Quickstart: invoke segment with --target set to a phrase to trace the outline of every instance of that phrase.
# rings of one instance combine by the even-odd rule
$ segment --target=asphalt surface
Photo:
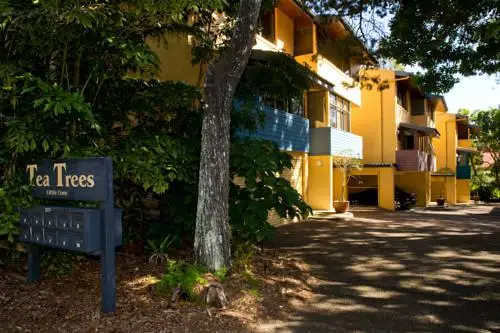
[[[318,282],[311,286],[315,294],[285,320],[263,322],[259,327],[259,331],[272,332],[500,332],[500,206],[473,206],[439,210],[426,210],[396,213],[385,212],[372,208],[357,207],[353,209],[356,218],[349,221],[307,221],[279,227],[277,237],[272,245],[305,262],[309,272]]]

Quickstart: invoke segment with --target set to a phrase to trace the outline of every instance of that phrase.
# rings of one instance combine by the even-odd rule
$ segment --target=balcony
[[[397,124],[402,123],[411,123],[411,116],[410,114],[403,106],[396,102],[396,122]]]
[[[259,108],[265,115],[265,121],[255,132],[251,132],[244,130],[239,130],[235,135],[239,137],[249,137],[259,139],[274,141],[282,151],[309,152],[309,120],[297,115],[292,114],[265,106],[261,105]]]
[[[459,179],[471,179],[471,169],[470,165],[458,165],[456,171],[456,178]]]
[[[396,162],[398,171],[412,171],[417,172],[434,171],[435,167],[434,157],[432,155],[420,150],[397,150],[396,153]]]
[[[361,159],[363,156],[363,149],[362,137],[354,134],[329,127],[322,128],[311,128],[311,146],[310,155],[315,155],[350,156]]]
[[[319,55],[317,57],[317,73],[326,80],[332,83],[334,86],[335,93],[350,101],[357,105],[361,105],[361,91],[360,87],[354,85],[354,80],[348,75],[343,72],[337,67],[323,56]]]

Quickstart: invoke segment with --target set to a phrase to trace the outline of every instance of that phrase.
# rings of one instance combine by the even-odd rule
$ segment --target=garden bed
[[[100,310],[99,287],[99,260],[81,260],[71,274],[62,277],[46,276],[39,283],[31,285],[25,283],[25,272],[0,264],[0,320],[3,332],[189,332],[249,332],[263,320],[284,318],[290,313],[292,301],[301,302],[309,297],[310,291],[307,285],[308,275],[297,261],[281,256],[278,252],[267,251],[257,255],[252,259],[251,270],[233,274],[222,283],[231,304],[223,310],[209,309],[201,302],[181,302],[177,308],[171,308],[168,297],[157,295],[154,291],[154,285],[161,278],[165,265],[148,263],[147,257],[120,253],[117,258],[117,314],[103,314]]]

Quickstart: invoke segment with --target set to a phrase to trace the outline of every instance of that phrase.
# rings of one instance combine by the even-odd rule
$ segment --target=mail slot
[[[91,254],[98,254],[101,252],[102,236],[101,209],[75,208],[51,206],[40,206],[23,210],[21,211],[20,232],[20,241],[33,244],[50,247],[81,252]],[[115,224],[116,236],[115,245],[118,246],[122,245],[122,209],[115,209]]]

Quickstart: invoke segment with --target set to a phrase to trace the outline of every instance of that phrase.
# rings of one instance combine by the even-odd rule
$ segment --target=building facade
[[[432,96],[439,106],[436,115],[436,127],[442,134],[440,138],[435,141],[435,149],[437,157],[437,170],[432,175],[432,200],[441,197],[445,199],[447,203],[451,204],[460,203],[470,203],[470,191],[471,169],[469,155],[477,152],[472,146],[471,134],[473,130],[477,130],[469,121],[467,116],[449,113],[441,96]]]
[[[285,171],[281,176],[287,178],[314,210],[333,210],[334,202],[347,199],[347,193],[342,191],[345,175],[334,166],[334,157],[348,155],[363,161],[363,169],[356,171],[349,184],[348,194],[372,189],[377,191],[377,205],[385,209],[394,210],[396,188],[417,194],[418,206],[427,206],[436,196],[437,188],[444,183],[450,203],[466,199],[468,180],[436,173],[439,168],[449,168],[455,177],[457,166],[451,162],[442,164],[441,159],[452,156],[450,152],[442,153],[442,132],[451,137],[462,130],[447,131],[441,128],[441,118],[449,117],[443,99],[425,95],[409,73],[383,69],[363,70],[365,63],[376,65],[376,61],[343,20],[331,17],[317,17],[294,0],[279,0],[273,8],[261,17],[262,30],[256,37],[252,58],[265,61],[268,54],[275,52],[284,52],[293,58],[299,66],[306,66],[315,74],[310,89],[305,91],[300,105],[292,110],[283,103],[269,103],[263,100],[259,107],[265,115],[264,125],[255,132],[249,133],[242,131],[237,134],[275,141],[281,150],[289,153],[293,159],[293,168]],[[191,40],[189,35],[176,34],[168,36],[168,48],[160,41],[150,41],[150,45],[158,54],[161,60],[160,79],[183,81],[201,88],[206,68],[191,63]],[[368,89],[354,83],[360,73],[364,75],[378,78],[379,82],[385,82],[385,89]],[[466,142],[457,140],[457,146],[446,148],[455,151],[460,147],[469,149]],[[270,214],[270,221],[274,223],[283,222],[276,214]],[[439,147],[437,152],[432,142],[437,140]],[[461,195],[451,194],[451,188]],[[244,180],[235,180],[243,186]]]
[[[352,129],[354,133],[363,137],[363,169],[358,171],[349,186],[350,194],[369,190],[377,196],[375,201],[379,207],[390,210],[395,210],[395,195],[396,189],[417,194],[417,205],[422,206],[429,205],[431,198],[431,173],[436,169],[436,157],[433,145],[433,140],[441,135],[435,127],[435,106],[432,102],[421,90],[409,73],[384,69],[365,70],[363,76],[379,82],[379,86],[362,88],[362,108],[352,113]]]

